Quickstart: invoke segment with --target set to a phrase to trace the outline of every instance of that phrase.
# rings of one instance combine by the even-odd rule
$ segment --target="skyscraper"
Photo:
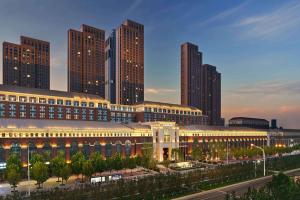
[[[208,116],[208,123],[211,125],[223,125],[223,121],[221,118],[221,74],[217,72],[216,67],[208,64],[204,64],[201,68],[201,73],[200,71],[201,77],[200,79],[201,83],[201,91],[200,96],[201,108],[203,112],[203,114]]]
[[[3,42],[3,83],[6,85],[15,85],[25,87],[45,89],[50,89],[50,43],[45,41],[35,39],[23,36],[20,37],[21,44],[15,44],[7,42]]]
[[[105,97],[105,31],[103,30],[86,25],[82,25],[80,31],[70,29],[68,32],[68,91],[73,92],[85,93],[99,95],[102,97]]]
[[[144,27],[143,25],[130,20],[127,20],[117,28],[116,33],[116,103],[129,105],[144,101]]]
[[[201,108],[200,99],[200,71],[202,64],[202,53],[198,51],[198,46],[187,42],[181,45],[181,104],[187,106],[192,106],[200,109]]]
[[[198,46],[187,42],[181,45],[181,105],[192,106],[198,108],[202,110],[203,114],[208,116],[208,125],[223,125],[223,120],[221,117],[221,74],[216,71],[216,67],[208,64],[202,65],[202,53],[198,51]]]
[[[116,102],[116,32],[114,29],[111,34],[106,41],[105,56],[105,98],[110,101],[110,102],[115,104]]]

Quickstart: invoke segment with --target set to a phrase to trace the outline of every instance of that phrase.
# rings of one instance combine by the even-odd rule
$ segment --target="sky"
[[[67,29],[79,29],[81,24],[86,24],[106,30],[107,37],[112,29],[117,27],[126,19],[131,19],[143,24],[145,29],[145,99],[148,100],[175,103],[180,103],[180,45],[187,41],[197,44],[203,53],[204,63],[215,65],[222,76],[222,115],[227,120],[235,116],[261,117],[269,120],[274,118],[278,120],[278,124],[286,128],[300,128],[300,23],[300,1],[280,0],[265,1],[257,0],[181,0],[150,0],[112,0],[107,1],[93,0],[0,0],[0,42],[6,41],[18,43],[21,34],[51,42],[51,89],[58,90],[67,90]],[[0,65],[0,83],[2,83],[2,65]],[[0,48],[0,61],[2,64],[2,48]]]

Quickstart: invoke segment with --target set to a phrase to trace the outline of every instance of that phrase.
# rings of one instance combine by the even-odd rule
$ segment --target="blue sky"
[[[197,44],[204,55],[204,62],[217,66],[218,71],[222,73],[222,106],[223,116],[228,119],[233,116],[242,116],[263,117],[268,119],[278,118],[280,125],[286,127],[297,128],[300,121],[300,36],[300,1],[276,0],[269,1],[251,0],[242,1],[236,0],[192,0],[186,1],[166,0],[158,1],[128,0],[95,1],[89,0],[25,0],[0,0],[0,41],[19,42],[19,35],[26,35],[46,40],[51,42],[51,89],[66,90],[67,86],[67,29],[72,28],[78,29],[82,23],[105,29],[108,36],[111,29],[115,28],[127,18],[135,20],[145,25],[145,96],[147,100],[162,101],[176,103],[180,103],[180,44],[187,41]],[[2,67],[1,65],[0,81],[2,84]],[[2,47],[0,57],[2,64]]]

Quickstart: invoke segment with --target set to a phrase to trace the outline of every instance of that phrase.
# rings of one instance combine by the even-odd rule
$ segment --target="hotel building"
[[[116,104],[131,105],[144,101],[144,27],[143,25],[130,20],[127,20],[116,29]]]
[[[50,89],[50,43],[48,42],[23,36],[20,37],[21,44],[15,44],[7,42],[3,42],[3,84],[8,85],[13,85],[32,88]]]
[[[22,162],[26,165],[28,148],[31,153],[36,152],[43,153],[48,152],[52,157],[56,155],[58,151],[64,151],[68,162],[74,153],[81,150],[87,158],[92,152],[99,152],[105,157],[111,156],[115,153],[119,153],[124,156],[133,156],[140,155],[144,144],[152,144],[155,159],[161,161],[168,158],[172,160],[171,151],[175,148],[181,148],[188,157],[195,141],[202,145],[212,145],[217,142],[226,142],[232,147],[245,146],[254,143],[258,145],[266,144],[267,131],[242,128],[227,128],[202,126],[207,123],[207,117],[203,116],[201,110],[196,108],[178,105],[152,102],[145,102],[135,105],[128,105],[112,104],[108,101],[96,95],[68,92],[34,89],[0,85],[0,162],[4,162],[12,151],[21,156]]]
[[[68,32],[68,91],[71,92],[85,93],[89,94],[98,95],[104,98],[105,96],[105,31],[103,30],[86,25],[82,25],[80,31],[75,30],[71,29]]]

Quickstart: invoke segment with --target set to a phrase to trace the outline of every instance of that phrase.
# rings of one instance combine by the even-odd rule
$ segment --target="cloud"
[[[141,4],[142,0],[134,0],[133,2],[124,13],[123,16],[126,17],[129,15]]]
[[[192,26],[198,26],[200,27],[217,21],[224,20],[224,19],[233,15],[237,13],[243,9],[249,2],[250,1],[245,1],[237,6],[226,10],[219,13],[214,16],[199,23]]]
[[[178,92],[174,89],[160,88],[146,88],[145,91],[146,94],[153,94],[168,93],[174,93]]]
[[[249,16],[240,20],[236,22],[234,26],[242,29],[242,36],[248,38],[255,38],[259,39],[276,38],[281,36],[285,34],[289,34],[296,28],[300,25],[300,1],[294,1],[286,4],[274,10],[267,14]]]
[[[239,94],[237,95],[243,94],[248,95],[246,94],[253,95],[257,94],[268,95],[272,95],[293,94],[300,94],[300,80],[296,80],[294,81],[263,81],[248,85],[243,85],[234,89],[228,90],[229,94]]]

